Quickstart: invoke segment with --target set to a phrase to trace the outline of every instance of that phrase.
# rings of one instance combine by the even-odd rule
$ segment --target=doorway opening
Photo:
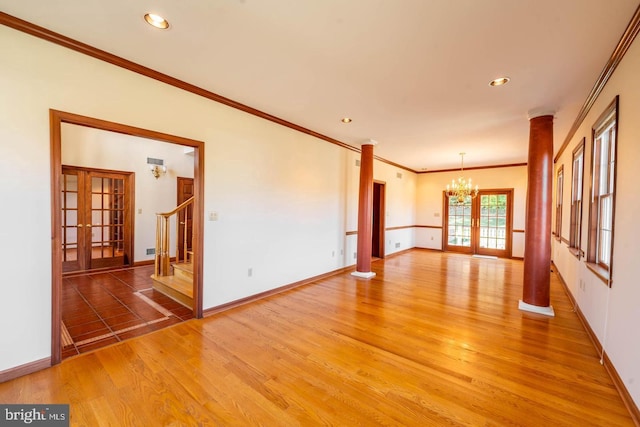
[[[372,233],[372,258],[385,258],[385,253],[385,187],[386,183],[381,181],[374,181],[373,186],[373,210]]]
[[[445,223],[443,237],[443,246],[445,251],[449,251],[480,255],[511,258],[512,254],[512,229],[513,189],[497,189],[495,190],[481,190],[475,198],[468,197],[463,204],[458,204],[455,199],[450,199],[443,193],[443,199],[445,218]]]
[[[67,202],[66,196],[69,192],[69,203],[78,202],[81,197],[86,198],[86,193],[82,197],[79,190],[71,197],[74,178],[69,181],[70,188],[67,184],[70,168],[63,170],[62,159],[62,130],[63,124],[75,125],[189,147],[193,150],[193,192],[194,198],[191,217],[193,232],[192,250],[193,270],[193,295],[192,306],[187,309],[190,317],[202,318],[202,273],[204,170],[204,146],[203,142],[122,124],[50,109],[51,148],[52,228],[52,352],[51,364],[58,364],[62,359],[62,343],[69,338],[62,324],[63,273],[66,251],[71,254],[71,236],[64,237],[66,218],[63,222],[63,208]],[[90,189],[100,181],[100,191],[91,191],[91,197],[97,199],[98,194],[102,200],[100,208],[90,205],[91,216],[101,214],[98,230],[102,240],[96,244],[103,259],[118,258],[122,252],[122,261],[133,265],[133,249],[129,249],[129,259],[125,259],[126,248],[124,227],[120,228],[120,220],[124,224],[125,206],[119,202],[111,203],[111,199],[117,199],[125,193],[125,181],[119,182],[120,177],[100,175],[97,170],[94,177],[90,174],[81,178]],[[67,230],[76,229],[84,240],[82,250],[91,252],[94,236],[90,237],[85,228],[94,228],[93,216],[91,222],[87,222],[86,211],[74,227],[68,226]],[[109,249],[104,250],[104,246],[112,248],[116,257],[102,256],[109,253]],[[105,214],[109,224],[104,226]],[[144,300],[145,295],[135,297]],[[84,255],[86,264],[88,255]],[[122,155],[128,155],[126,150]],[[84,227],[89,223],[91,227]]]

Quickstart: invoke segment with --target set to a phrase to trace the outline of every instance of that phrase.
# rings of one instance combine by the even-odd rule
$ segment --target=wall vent
[[[156,251],[155,252],[155,248],[147,248],[146,251],[146,255],[155,255]]]
[[[402,173],[398,172],[397,173],[396,175],[398,179],[402,179],[402,175],[403,177]]]
[[[162,166],[164,165],[164,160],[160,159],[150,158],[148,156],[147,160],[147,164],[157,165]]]

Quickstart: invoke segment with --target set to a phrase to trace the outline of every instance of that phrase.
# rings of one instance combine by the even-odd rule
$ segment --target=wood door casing
[[[449,201],[447,196],[443,195],[444,226],[443,231],[443,247],[445,251],[503,257],[512,257],[512,228],[513,189],[493,189],[491,190],[481,190],[475,199],[470,198],[462,205],[458,205]]]
[[[372,257],[385,258],[385,182],[374,181],[373,188],[373,209],[372,232]]]
[[[511,257],[512,253],[512,211],[513,189],[500,189],[496,190],[484,190],[480,192],[476,199],[474,209],[475,226],[473,230],[475,234],[474,239],[475,242],[474,253],[481,255],[485,255],[501,257]]]
[[[129,265],[132,261],[133,239],[131,194],[133,187],[133,173],[67,166],[63,166],[61,177],[61,221],[62,267],[63,272],[90,270],[98,268],[119,267]]]
[[[178,213],[178,242],[183,242],[186,237],[187,244],[186,243],[187,250],[192,250],[193,227],[193,205],[189,205],[188,207]],[[194,196],[194,178],[177,177],[177,206]],[[184,246],[181,244],[178,245],[178,255],[179,259],[186,259],[184,252]],[[186,230],[186,236],[185,235],[185,228]]]

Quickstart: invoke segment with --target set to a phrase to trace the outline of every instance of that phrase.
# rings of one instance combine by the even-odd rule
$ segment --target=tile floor
[[[192,311],[164,295],[152,289],[150,276],[153,272],[153,265],[107,272],[93,273],[63,278],[62,305],[62,317],[63,321],[62,332],[62,359],[66,358],[162,328],[192,318]]]

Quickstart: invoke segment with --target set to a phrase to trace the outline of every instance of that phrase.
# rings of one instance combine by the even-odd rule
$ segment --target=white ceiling
[[[587,96],[640,3],[636,0],[134,0],[0,0],[1,11],[83,42],[356,147],[368,139],[378,140],[375,155],[417,171],[457,168],[460,164],[459,152],[466,152],[465,167],[527,162],[528,112],[541,109],[555,112],[554,135],[556,150],[560,147]],[[147,25],[142,17],[147,11],[165,16],[172,26],[163,32]],[[503,87],[489,87],[489,80],[508,75],[512,81]],[[348,126],[339,121],[345,115],[354,119]]]

